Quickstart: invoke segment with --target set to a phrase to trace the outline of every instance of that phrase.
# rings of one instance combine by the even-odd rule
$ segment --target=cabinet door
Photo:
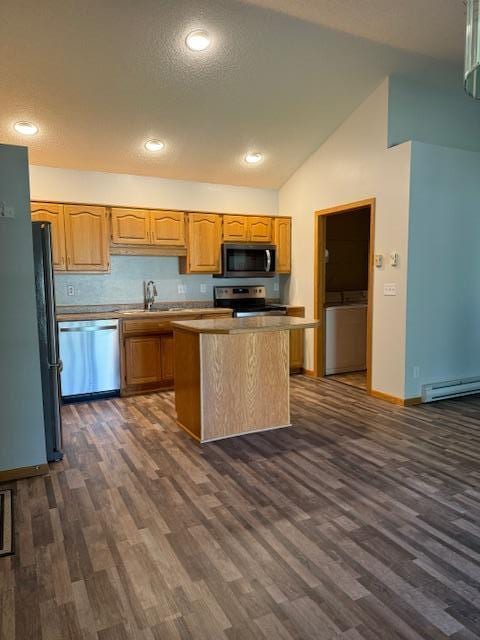
[[[248,216],[247,219],[248,220],[249,234],[248,240],[252,242],[272,242],[272,219],[268,217]]]
[[[188,216],[188,268],[189,272],[208,273],[220,272],[220,250],[222,230],[222,223],[221,216],[217,214],[190,213]]]
[[[109,245],[107,227],[107,216],[106,207],[82,205],[64,205],[67,257],[67,270],[74,271],[109,271]]]
[[[120,244],[141,245],[145,245],[150,244],[150,216],[149,211],[139,209],[111,208],[112,242]]]
[[[151,244],[167,246],[185,246],[185,213],[176,211],[150,211]]]
[[[296,329],[290,331],[289,339],[290,341],[289,348],[290,346],[290,373],[301,373],[304,365],[304,329]]]
[[[277,248],[276,257],[276,271],[279,273],[290,273],[291,269],[291,218],[274,218],[274,242]]]
[[[161,340],[160,336],[148,336],[144,337],[131,337],[125,339],[125,364],[126,382],[127,386],[151,384],[161,381],[162,377],[161,364]]]
[[[53,264],[55,271],[62,271],[66,270],[66,257],[65,236],[64,213],[62,204],[31,202],[32,221],[50,222],[52,231],[52,242]]]
[[[248,239],[248,223],[245,216],[223,215],[223,240],[229,242],[246,242]]]
[[[161,360],[161,372],[163,381],[173,381],[174,377],[174,334],[165,334],[160,337],[161,344],[160,348]]]

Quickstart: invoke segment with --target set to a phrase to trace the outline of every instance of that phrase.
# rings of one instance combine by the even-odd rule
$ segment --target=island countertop
[[[275,316],[259,316],[240,318],[227,318],[196,320],[173,321],[171,324],[173,328],[200,334],[237,334],[299,329],[314,328],[320,326],[320,321],[312,319],[307,319],[289,316]]]

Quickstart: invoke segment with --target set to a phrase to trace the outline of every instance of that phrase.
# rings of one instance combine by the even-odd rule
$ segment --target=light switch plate
[[[15,216],[15,211],[13,207],[8,205],[4,202],[0,200],[0,218],[14,218]]]
[[[206,293],[207,291],[207,285],[203,283],[201,284],[200,285],[200,292],[202,293]]]
[[[279,291],[279,283],[277,282],[275,282],[273,286],[274,291],[277,292]]]
[[[384,296],[396,296],[397,294],[397,287],[396,283],[387,283],[385,284],[384,285]]]
[[[186,292],[186,285],[182,284],[178,284],[178,289],[177,289],[179,294],[185,294]]]

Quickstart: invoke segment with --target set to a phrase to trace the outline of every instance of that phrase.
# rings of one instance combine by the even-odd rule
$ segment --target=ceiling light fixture
[[[38,127],[34,124],[29,122],[23,121],[14,123],[14,130],[23,135],[35,135],[38,131]]]
[[[203,30],[195,30],[188,34],[185,41],[187,46],[190,50],[197,52],[202,51],[208,49],[211,43],[211,39],[207,31]]]
[[[144,145],[147,150],[151,152],[158,152],[164,149],[165,145],[162,141],[158,140],[148,140]]]
[[[250,152],[245,155],[244,159],[247,164],[256,164],[260,163],[263,159],[263,155],[259,152]]]
[[[476,99],[480,99],[480,0],[467,0],[466,5],[467,10],[466,33],[465,62],[465,70],[464,85],[466,93],[470,96]]]

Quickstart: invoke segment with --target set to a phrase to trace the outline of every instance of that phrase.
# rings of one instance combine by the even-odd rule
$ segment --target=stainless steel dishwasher
[[[63,370],[61,374],[61,392],[63,398],[76,399],[99,396],[117,395],[120,388],[120,365],[118,320],[114,319],[74,321],[59,322],[59,337],[60,357],[63,363]]]

